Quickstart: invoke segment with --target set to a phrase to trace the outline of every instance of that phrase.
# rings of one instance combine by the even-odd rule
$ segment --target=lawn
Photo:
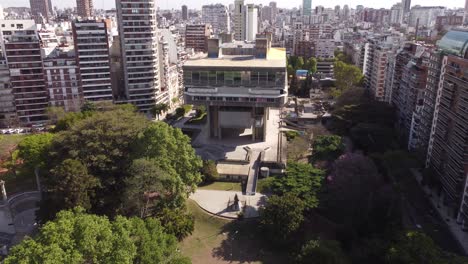
[[[181,252],[186,256],[190,257],[193,264],[237,263],[265,264],[288,263],[284,252],[272,251],[265,248],[265,243],[258,232],[258,223],[256,220],[232,221],[226,220],[209,215],[199,208],[195,201],[189,200],[187,204],[189,210],[195,217],[195,229],[193,234],[180,243]]]
[[[242,191],[242,186],[240,182],[215,182],[205,185],[197,187],[202,190],[213,190],[232,191]]]

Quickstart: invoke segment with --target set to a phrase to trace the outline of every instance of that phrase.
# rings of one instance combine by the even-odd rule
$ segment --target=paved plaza
[[[242,192],[227,191],[205,190],[198,190],[189,197],[196,202],[202,209],[211,214],[226,218],[237,219],[239,211],[232,211],[227,208],[233,203],[236,193],[242,207],[245,207],[244,216],[246,218],[254,218],[259,216],[258,208],[265,204],[266,200],[266,196],[258,193],[253,196],[242,195]]]

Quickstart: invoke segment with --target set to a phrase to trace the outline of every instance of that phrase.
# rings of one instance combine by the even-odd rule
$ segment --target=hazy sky
[[[312,6],[321,5],[328,7],[333,7],[336,5],[342,5],[347,4],[353,8],[357,5],[361,4],[367,7],[383,8],[389,8],[398,1],[394,0],[312,0]],[[220,3],[227,5],[234,2],[234,0],[158,0],[158,5],[163,9],[173,8],[178,9],[185,3],[189,8],[195,8],[200,9],[203,4]],[[457,7],[464,7],[464,0],[412,0],[412,5],[423,5],[427,6],[434,5],[442,5],[450,8]],[[15,6],[24,6],[29,7],[29,0],[0,0],[0,4],[4,7]],[[103,8],[107,9],[115,7],[115,0],[93,0],[95,8]],[[276,0],[279,7],[297,7],[302,4],[302,0]],[[65,7],[71,7],[76,5],[76,0],[52,0],[53,5],[60,8]],[[246,0],[246,3],[267,4],[272,0]]]

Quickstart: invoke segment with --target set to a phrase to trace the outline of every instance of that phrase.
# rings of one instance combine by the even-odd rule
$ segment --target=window
[[[23,24],[16,24],[16,28],[19,29],[23,29]]]

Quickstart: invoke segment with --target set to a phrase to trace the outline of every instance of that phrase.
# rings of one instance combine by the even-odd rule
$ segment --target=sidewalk
[[[427,195],[428,200],[432,203],[433,206],[439,214],[445,221],[450,230],[453,235],[457,240],[467,256],[468,254],[468,232],[464,232],[461,227],[456,221],[450,214],[450,209],[443,205],[442,199],[443,198],[433,194],[432,191],[428,186],[422,186],[421,184],[422,180],[422,176],[420,172],[414,169],[410,169],[415,177],[421,188]]]

